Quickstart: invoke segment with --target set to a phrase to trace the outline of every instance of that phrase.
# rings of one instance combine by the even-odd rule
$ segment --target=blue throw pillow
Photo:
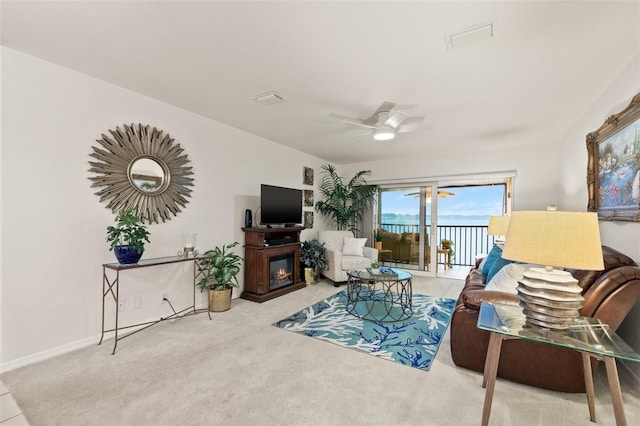
[[[484,275],[488,275],[492,267],[496,260],[500,258],[502,254],[502,248],[497,245],[494,245],[487,257],[485,261],[481,272]]]
[[[511,263],[515,263],[516,262],[512,260],[504,259],[501,255],[493,264],[488,274],[487,275],[486,283],[489,283],[495,274],[496,275],[500,270],[500,269],[507,265]]]

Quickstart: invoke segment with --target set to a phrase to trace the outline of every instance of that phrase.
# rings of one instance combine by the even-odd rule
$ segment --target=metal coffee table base
[[[361,319],[384,322],[391,322],[404,320],[409,318],[413,315],[412,306],[412,288],[411,275],[403,271],[398,275],[391,278],[384,278],[374,277],[366,272],[350,273],[347,288],[347,301],[346,310],[351,314]]]

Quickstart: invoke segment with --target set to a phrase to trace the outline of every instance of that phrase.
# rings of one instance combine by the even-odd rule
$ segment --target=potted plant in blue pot
[[[136,208],[129,208],[119,212],[116,217],[116,226],[107,226],[107,242],[110,243],[110,250],[113,250],[118,261],[122,264],[134,264],[139,261],[144,251],[144,242],[150,242],[148,238],[150,234],[143,222],[143,218],[137,214]]]

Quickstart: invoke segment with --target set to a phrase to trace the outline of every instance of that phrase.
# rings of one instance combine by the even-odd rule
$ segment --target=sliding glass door
[[[450,181],[410,183],[403,185],[379,185],[381,189],[374,212],[374,229],[382,230],[382,246],[379,256],[384,265],[424,272],[428,275],[455,276],[459,269],[471,267],[478,256],[489,251],[493,243],[493,236],[487,235],[488,216],[508,214],[511,209],[511,176],[490,178]],[[449,240],[451,244],[449,248],[443,247],[443,240]]]
[[[439,265],[441,273],[447,270],[444,265],[458,267],[469,267],[475,264],[477,256],[488,253],[494,243],[494,237],[488,235],[488,227],[489,217],[495,215],[503,215],[510,211],[509,180],[505,178],[503,182],[490,183],[458,182],[451,184],[441,182],[438,191],[438,226],[435,234],[435,241],[439,248]],[[449,244],[450,248],[443,247],[443,241]]]
[[[430,272],[435,270],[432,264],[435,257],[435,248],[430,240],[430,230],[437,215],[431,204],[431,195],[436,188],[436,184],[428,185],[424,184],[420,186],[396,187],[383,187],[380,191],[377,208],[376,221],[376,228],[382,230],[382,246],[379,256],[384,265],[406,269]]]

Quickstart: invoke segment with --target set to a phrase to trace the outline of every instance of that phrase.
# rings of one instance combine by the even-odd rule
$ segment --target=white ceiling
[[[330,2],[326,1],[252,2],[119,2],[13,2],[1,1],[2,44],[160,100],[338,164],[389,158],[482,150],[561,142],[566,132],[640,50],[640,2],[539,2],[535,1],[487,2]],[[352,137],[364,132],[331,117],[330,113],[366,118],[384,101],[416,106],[409,113],[426,117],[427,130],[400,135],[392,141],[378,142],[369,137]],[[486,22],[494,22],[498,33],[493,39],[448,51],[444,36]],[[287,101],[265,107],[252,99],[258,94],[276,90]]]

